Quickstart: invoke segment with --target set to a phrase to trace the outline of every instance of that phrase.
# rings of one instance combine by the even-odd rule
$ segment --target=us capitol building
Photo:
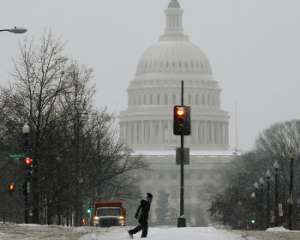
[[[139,61],[134,79],[130,83],[128,89],[128,108],[120,113],[120,138],[134,151],[133,155],[142,155],[144,160],[149,164],[150,170],[142,174],[140,184],[142,192],[152,192],[154,196],[151,211],[151,222],[159,224],[174,224],[179,216],[180,182],[180,167],[176,165],[175,154],[175,149],[180,146],[180,137],[173,135],[173,106],[181,104],[181,80],[185,81],[185,91],[184,104],[191,106],[191,136],[185,137],[185,147],[190,148],[190,164],[185,166],[185,217],[189,226],[204,226],[210,223],[208,210],[210,206],[210,197],[221,185],[217,170],[233,159],[234,153],[229,147],[229,113],[221,109],[221,90],[218,83],[213,77],[209,60],[201,49],[192,43],[184,32],[182,21],[183,10],[177,0],[172,0],[165,11],[166,17],[166,27],[158,42],[146,50]]]

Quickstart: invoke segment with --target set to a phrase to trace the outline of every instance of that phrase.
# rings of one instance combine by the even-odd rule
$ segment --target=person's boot
[[[133,234],[129,233],[131,232],[129,230],[128,233],[130,237],[130,239],[133,239]]]

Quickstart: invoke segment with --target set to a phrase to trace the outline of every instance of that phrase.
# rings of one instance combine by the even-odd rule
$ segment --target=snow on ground
[[[67,240],[130,240],[129,236],[127,232],[130,227],[119,228],[121,227],[107,228],[81,227],[76,228],[72,227],[52,226],[28,224],[29,225],[21,224],[0,224],[0,240]],[[152,240],[246,240],[240,234],[234,233],[224,230],[217,230],[211,227],[205,228],[187,228],[165,227],[149,228],[149,234],[147,239]],[[140,239],[140,232],[133,237],[136,239]]]
[[[218,230],[214,228],[210,227],[202,228],[189,228],[191,227],[183,228],[177,228],[174,227],[170,228],[150,228],[147,239],[154,240],[239,240],[246,239],[241,237],[241,235],[233,233],[223,230]],[[92,233],[94,234],[88,234],[80,238],[80,240],[125,240],[130,239],[126,229],[121,230],[119,229],[115,229],[109,232],[102,234]],[[133,237],[136,239],[140,239],[140,232]]]
[[[265,231],[274,232],[283,232],[290,231],[290,230],[285,228],[282,226],[280,227],[269,228]]]
[[[2,224],[0,222],[0,240],[42,240],[40,239],[47,240],[78,240],[82,236],[90,233],[95,232],[99,233],[107,231],[107,229],[90,227],[67,227],[51,225],[51,226],[46,225],[24,224],[10,224],[12,223]]]
[[[0,224],[0,240],[130,240],[127,230],[131,227],[96,228],[94,227],[70,227],[27,224]],[[221,229],[217,229],[212,227],[202,228],[194,228],[186,227],[188,228],[165,227],[151,227],[149,230],[149,234],[147,240],[300,240],[300,231],[286,231],[281,228],[276,228],[277,232],[272,229],[268,229],[268,231],[236,231]],[[140,232],[133,237],[136,239],[140,240]]]

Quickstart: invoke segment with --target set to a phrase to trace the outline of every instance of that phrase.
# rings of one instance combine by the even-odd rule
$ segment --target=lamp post
[[[30,184],[27,174],[26,173],[25,180],[23,185],[24,195],[24,219],[25,223],[29,223],[29,207],[28,196],[29,192],[27,191],[31,188],[27,185]],[[28,124],[26,123],[25,123],[22,129],[22,131],[24,138],[24,146],[23,146],[25,151],[27,151],[29,147],[29,138],[30,128]],[[25,164],[26,166],[26,163]]]
[[[274,209],[275,213],[275,226],[279,226],[279,212],[278,203],[279,205],[278,196],[279,196],[278,189],[278,175],[279,165],[277,161],[276,160],[274,164],[273,165],[273,166],[275,170],[275,174],[274,178],[275,182],[275,186],[273,187],[275,187],[274,192],[275,196],[274,200],[275,198],[275,205]]]
[[[290,156],[290,174],[289,191],[289,196],[287,201],[288,205],[288,226],[291,231],[292,229],[292,225],[293,207],[293,173],[294,161],[294,157],[292,156]]]
[[[268,169],[266,172],[267,192],[266,198],[268,199],[266,199],[267,203],[267,214],[266,218],[267,216],[266,226],[269,227],[270,227],[270,217],[271,219],[270,214],[271,211],[270,206],[270,183],[271,173]]]
[[[250,196],[252,200],[251,208],[253,212],[250,220],[251,225],[252,229],[255,229],[256,227],[257,216],[256,201],[256,192],[254,192],[256,191],[252,192]]]
[[[0,29],[0,32],[8,32],[18,34],[22,34],[28,31],[26,30],[28,29],[23,28],[15,27],[14,28],[8,29]]]
[[[260,198],[259,190],[259,186],[258,182],[255,182],[253,185],[255,190],[254,195],[251,196],[254,197],[255,197],[255,209],[256,225],[256,229],[261,227],[259,225],[261,220],[260,219],[260,206],[259,199],[260,201],[259,196]]]
[[[262,176],[259,180],[260,197],[259,201],[260,209],[259,207],[260,213],[260,223],[259,228],[263,230],[265,228],[265,224],[264,220],[265,218],[264,199],[264,180]]]

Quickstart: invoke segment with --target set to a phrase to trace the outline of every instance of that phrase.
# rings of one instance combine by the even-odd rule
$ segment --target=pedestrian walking
[[[146,196],[146,200],[141,200],[140,204],[135,215],[135,218],[139,220],[138,221],[139,225],[135,227],[135,228],[128,231],[130,238],[133,239],[133,235],[142,230],[141,238],[146,238],[148,233],[148,220],[151,202],[152,202],[153,196],[151,193],[147,193]]]

